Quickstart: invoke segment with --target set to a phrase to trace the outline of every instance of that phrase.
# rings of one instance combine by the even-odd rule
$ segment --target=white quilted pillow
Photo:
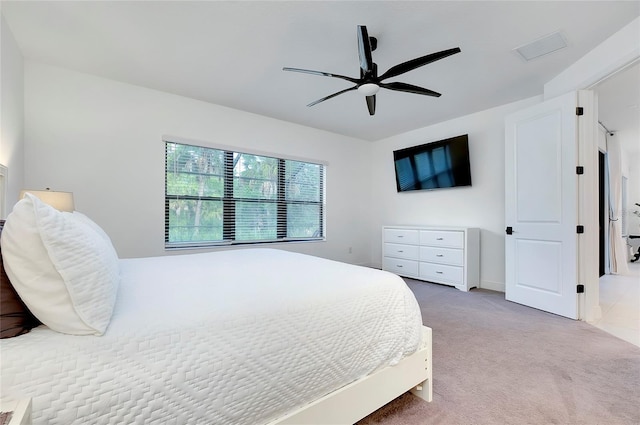
[[[96,231],[97,225],[84,216],[72,213],[58,211],[28,193],[15,206],[12,212],[7,218],[2,236],[2,253],[6,271],[17,292],[33,314],[48,327],[59,332],[78,335],[100,335],[104,333],[110,321],[116,298],[119,281],[119,267],[117,254],[105,233]]]

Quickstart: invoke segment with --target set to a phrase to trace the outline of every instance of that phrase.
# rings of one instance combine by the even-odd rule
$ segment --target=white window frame
[[[246,150],[228,146],[213,146],[206,143],[174,137],[164,136],[163,140],[165,173],[165,223],[164,230],[165,250],[211,247],[225,245],[258,244],[326,241],[326,170],[327,166],[326,162]],[[297,203],[280,197],[276,200],[268,201],[278,205],[278,236],[274,239],[240,240],[235,238],[236,221],[230,222],[227,213],[228,208],[235,208],[235,203],[247,200],[243,198],[236,198],[232,196],[208,197],[202,198],[211,201],[221,201],[225,203],[223,209],[223,238],[218,240],[182,241],[172,241],[170,237],[170,214],[169,209],[170,201],[178,199],[179,195],[167,193],[167,144],[187,145],[197,148],[223,152],[230,155],[237,154],[265,157],[277,160],[279,165],[279,179],[284,171],[284,163],[288,161],[302,162],[320,167],[320,186],[319,200],[311,202],[301,202],[305,204],[319,206],[319,234],[310,236],[286,236],[287,213],[282,223],[280,214],[287,205]],[[229,178],[233,173],[233,169],[228,163],[225,172],[225,177]],[[228,231],[229,226],[234,231]]]

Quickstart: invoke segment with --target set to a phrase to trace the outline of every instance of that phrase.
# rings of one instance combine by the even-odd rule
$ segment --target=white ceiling
[[[26,58],[309,126],[366,140],[376,140],[542,93],[544,84],[640,14],[639,1],[439,1],[231,1],[136,1],[97,2],[93,1],[1,1],[1,10]],[[440,98],[383,90],[378,93],[376,116],[369,116],[363,96],[354,90],[309,108],[304,105],[352,85],[344,80],[282,71],[283,66],[313,69],[359,78],[356,25],[366,25],[370,35],[378,38],[378,48],[372,55],[381,72],[398,63],[444,49],[460,47],[463,52],[387,81],[401,81],[442,92]],[[526,63],[513,49],[559,30],[567,40],[568,47]]]
[[[607,129],[615,134],[619,133],[625,135],[622,139],[623,148],[628,154],[640,153],[640,61],[622,70],[603,81],[593,88],[598,95],[598,102],[599,120]]]

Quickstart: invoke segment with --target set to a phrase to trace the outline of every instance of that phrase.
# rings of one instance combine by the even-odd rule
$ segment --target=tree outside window
[[[320,164],[189,145],[165,141],[165,244],[167,248],[242,243],[274,242],[324,239],[324,165]]]

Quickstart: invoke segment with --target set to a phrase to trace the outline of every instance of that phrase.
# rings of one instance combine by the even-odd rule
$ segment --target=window
[[[165,141],[165,247],[170,248],[207,246],[225,244],[319,240],[324,239],[324,165],[320,164],[197,146]]]

